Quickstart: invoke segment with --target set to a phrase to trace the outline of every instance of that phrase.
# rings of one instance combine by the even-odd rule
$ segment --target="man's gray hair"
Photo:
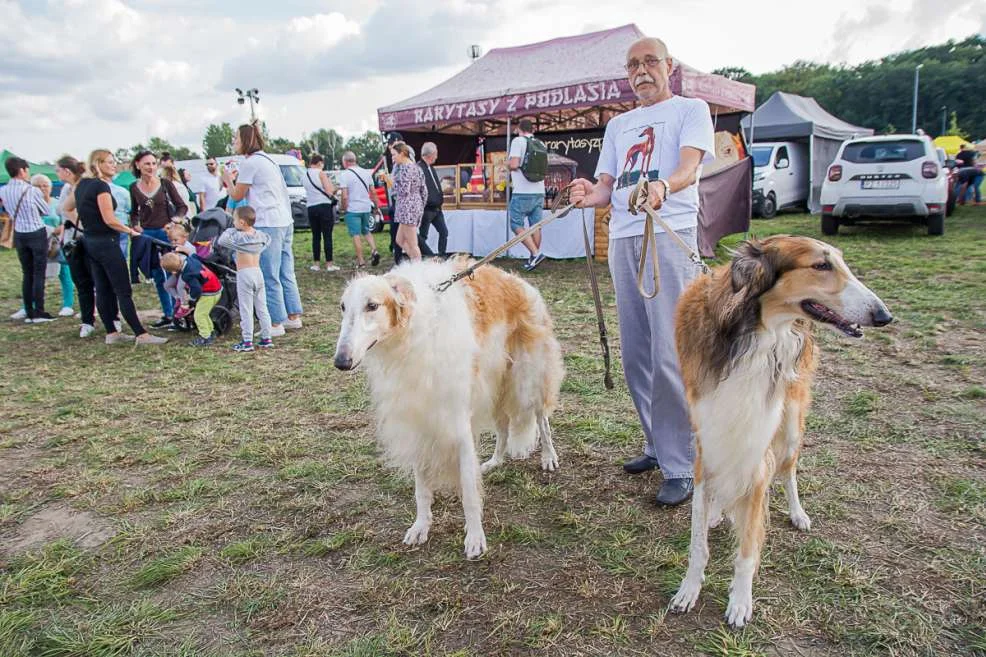
[[[354,152],[350,151],[346,151],[342,156],[342,162],[347,163],[358,163],[357,157]]]
[[[422,157],[432,155],[436,155],[438,151],[436,144],[432,142],[425,142],[421,148],[421,153]]]

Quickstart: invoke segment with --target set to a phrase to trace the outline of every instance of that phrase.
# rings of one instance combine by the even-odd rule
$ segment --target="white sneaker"
[[[163,337],[153,335],[149,333],[145,333],[135,339],[135,343],[141,345],[153,345],[164,344],[168,342],[168,339]],[[129,338],[134,339],[133,336],[126,336]]]
[[[94,332],[95,328],[93,325],[85,324],[80,325],[79,338],[86,338],[90,336]]]
[[[116,331],[118,333],[122,331],[122,324],[120,320],[114,320],[113,324]]]
[[[324,269],[327,272],[335,272],[340,271],[340,267],[337,266],[333,264],[327,264]]]
[[[110,345],[134,342],[135,336],[118,332],[116,333],[107,335],[105,338],[105,344]]]
[[[321,271],[321,270],[318,264],[314,264],[308,268],[311,270],[316,272]]]
[[[299,329],[303,327],[302,320],[299,318],[295,319],[286,319],[281,325],[286,329]]]
[[[60,311],[58,312],[58,316],[63,317],[72,317],[75,313],[74,309],[66,306],[67,307],[62,307]]]
[[[27,318],[27,314],[25,309],[22,308],[10,316],[10,320],[22,320]]]
[[[272,325],[271,330],[271,337],[279,337],[285,335],[285,327],[282,325]]]

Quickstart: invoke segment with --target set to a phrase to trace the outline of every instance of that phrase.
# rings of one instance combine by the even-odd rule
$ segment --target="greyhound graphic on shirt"
[[[636,185],[641,175],[646,175],[649,180],[655,180],[660,176],[657,168],[651,169],[653,155],[656,145],[658,132],[663,134],[664,123],[656,125],[638,126],[623,133],[637,132],[635,141],[628,146],[625,153],[623,166],[617,181],[617,188]]]

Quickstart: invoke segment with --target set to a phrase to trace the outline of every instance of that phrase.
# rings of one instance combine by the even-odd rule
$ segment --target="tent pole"
[[[808,205],[809,215],[815,212],[816,203],[814,195],[814,151],[814,134],[812,133],[809,137],[809,165],[808,169],[809,175],[809,194]],[[814,125],[812,129],[814,130]]]
[[[506,125],[506,141],[505,145],[507,154],[506,159],[507,167],[506,196],[506,230],[505,235],[506,239],[510,239],[510,228],[509,207],[512,194],[511,173],[509,168],[511,133],[511,117],[508,113]],[[509,251],[506,255],[509,257]]]

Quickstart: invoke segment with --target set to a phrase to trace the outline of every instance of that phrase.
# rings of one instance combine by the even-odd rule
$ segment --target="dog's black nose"
[[[874,326],[881,327],[893,322],[893,317],[886,308],[880,308],[871,314],[871,318]]]
[[[351,370],[353,362],[351,356],[343,354],[337,354],[334,360],[334,364],[336,368],[345,371]]]

